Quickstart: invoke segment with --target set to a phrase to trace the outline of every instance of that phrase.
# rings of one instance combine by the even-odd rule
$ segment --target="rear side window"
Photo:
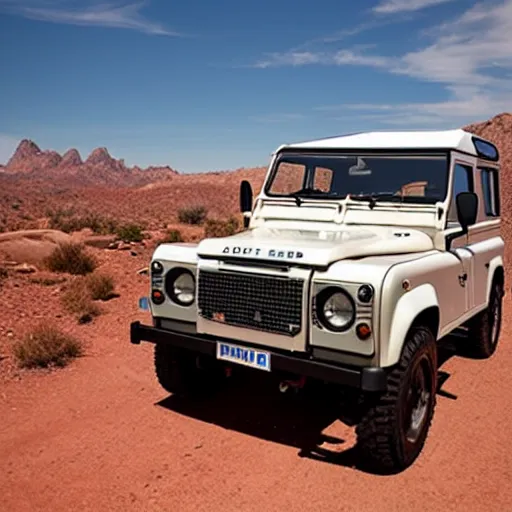
[[[479,169],[483,198],[483,206],[486,217],[496,217],[500,215],[499,185],[499,179],[498,172],[493,169]]]
[[[454,167],[453,176],[453,192],[448,215],[448,222],[457,222],[456,199],[457,195],[462,192],[471,192],[474,190],[473,175],[473,171],[472,167],[460,164],[456,164]]]

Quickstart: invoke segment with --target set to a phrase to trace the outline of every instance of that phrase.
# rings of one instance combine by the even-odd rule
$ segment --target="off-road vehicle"
[[[154,323],[150,326],[135,322],[131,326],[131,343],[154,342],[156,374],[163,388],[174,394],[212,386],[234,367],[282,374],[282,389],[312,379],[357,392],[362,406],[356,429],[361,456],[381,471],[399,471],[409,466],[422,451],[434,412],[438,374],[438,342],[457,329],[465,332],[464,347],[483,359],[493,355],[500,333],[504,279],[504,243],[500,231],[499,154],[494,144],[461,129],[441,131],[361,133],[281,146],[273,155],[262,190],[253,202],[251,185],[245,180],[240,185],[240,200],[245,230],[231,237],[206,239],[197,244],[162,244],[155,249],[150,265],[150,292],[146,301]]]

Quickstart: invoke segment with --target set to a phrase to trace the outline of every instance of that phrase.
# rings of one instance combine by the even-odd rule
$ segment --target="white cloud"
[[[21,139],[9,135],[0,133],[0,164],[6,164],[11,157],[15,151]]]
[[[373,8],[373,11],[380,14],[393,14],[405,12],[412,12],[454,1],[455,0],[385,0]]]
[[[363,46],[326,52],[307,52],[307,59],[290,53],[274,54],[266,62],[264,67],[283,66],[327,65],[332,66],[363,66],[398,75],[410,77],[421,81],[441,84],[446,89],[447,99],[441,102],[424,102],[390,105],[343,105],[339,107],[323,107],[319,110],[346,113],[360,111],[362,116],[390,124],[419,124],[440,123],[448,118],[457,124],[479,118],[484,119],[501,112],[511,110],[512,100],[512,0],[502,0],[498,2],[488,2],[478,4],[462,13],[458,18],[437,26],[429,35],[434,39],[427,45],[400,55],[380,55]]]
[[[161,24],[147,19],[141,14],[141,10],[147,5],[147,1],[107,3],[89,2],[89,5],[75,8],[69,0],[28,0],[22,1],[0,0],[0,6],[2,5],[12,13],[17,14],[29,19],[55,23],[85,26],[95,26],[128,29],[154,35],[179,36],[177,32],[170,31]]]

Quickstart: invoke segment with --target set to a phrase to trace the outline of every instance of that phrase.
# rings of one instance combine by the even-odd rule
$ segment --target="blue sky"
[[[282,143],[363,130],[428,129],[455,127],[512,110],[512,0],[367,0],[355,2],[340,0],[261,0],[257,2],[191,0],[187,2],[170,0],[125,1],[103,0],[0,0],[0,61],[3,71],[0,81],[0,162],[6,162],[20,138],[31,138],[42,147],[62,151],[76,146],[85,158],[94,147],[107,146],[112,154],[132,165],[168,164],[184,173],[267,165],[270,153]]]

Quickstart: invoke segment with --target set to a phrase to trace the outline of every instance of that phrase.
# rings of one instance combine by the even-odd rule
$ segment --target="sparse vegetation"
[[[208,219],[205,225],[205,237],[221,237],[230,236],[236,234],[239,230],[239,222],[237,218],[232,216],[228,220],[224,220]]]
[[[114,296],[114,292],[115,286],[114,280],[112,276],[104,274],[89,274],[85,279],[85,284],[93,300],[100,300],[104,301],[108,300]]]
[[[84,246],[80,244],[70,243],[66,243],[58,245],[45,261],[46,266],[51,272],[67,273],[75,275],[84,275],[94,271],[97,265],[95,258],[85,250]]]
[[[136,224],[128,224],[119,227],[116,232],[117,237],[124,242],[141,242],[144,238],[143,232],[143,228]]]
[[[46,214],[49,219],[49,227],[52,229],[57,229],[67,233],[78,231],[87,228],[92,230],[96,234],[115,234],[118,227],[117,222],[111,218],[105,218],[93,213],[82,215],[77,214],[73,209],[60,209],[55,211],[47,211]]]
[[[205,220],[207,215],[207,209],[203,206],[193,206],[191,207],[183,208],[178,211],[178,218],[179,222],[186,224],[197,225],[203,224]]]
[[[161,243],[172,243],[183,242],[183,238],[180,231],[175,229],[174,229],[167,231],[164,237],[162,238]]]
[[[101,311],[98,305],[94,303],[91,294],[91,292],[86,283],[82,278],[73,282],[64,293],[61,299],[64,308],[70,313],[75,314],[79,323],[87,323],[91,321],[96,317],[100,315]]]
[[[18,365],[24,368],[30,368],[56,366],[62,367],[66,365],[70,360],[83,354],[83,345],[80,340],[72,336],[62,332],[57,328],[51,325],[45,323],[37,326],[22,339],[15,344],[13,348],[13,353]]]

